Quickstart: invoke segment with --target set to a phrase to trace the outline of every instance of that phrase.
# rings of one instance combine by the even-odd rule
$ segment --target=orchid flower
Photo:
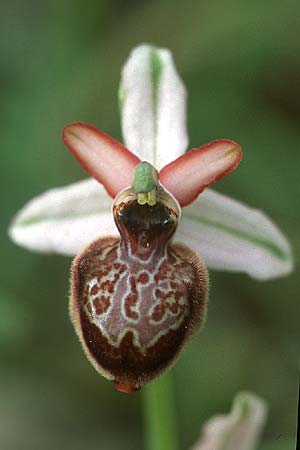
[[[197,443],[191,450],[255,450],[257,444],[266,420],[267,407],[264,401],[258,397],[248,392],[240,392],[234,399],[232,410],[228,415],[219,415],[212,418],[203,426],[202,435]]]
[[[288,274],[293,266],[290,246],[283,234],[264,214],[241,203],[206,188],[235,169],[242,157],[241,147],[232,140],[220,139],[185,153],[187,146],[186,117],[186,92],[168,50],[142,45],[133,50],[123,69],[119,94],[124,145],[91,125],[79,122],[66,126],[63,131],[64,143],[81,165],[94,179],[82,181],[63,188],[53,189],[32,200],[16,216],[10,229],[10,236],[17,243],[31,250],[76,255],[73,266],[70,308],[71,317],[87,357],[98,371],[114,382],[119,390],[129,392],[137,389],[171,365],[188,339],[204,321],[208,291],[208,280],[205,263],[209,268],[243,272],[261,280]]]

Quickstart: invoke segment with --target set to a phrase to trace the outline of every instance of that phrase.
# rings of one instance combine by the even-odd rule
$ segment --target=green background
[[[0,356],[0,448],[4,450],[66,449],[79,450],[108,449],[143,449],[142,393],[127,396],[117,393],[111,385],[95,372],[83,355],[69,321],[67,309],[70,258],[32,254],[14,245],[7,237],[7,228],[15,212],[32,197],[51,187],[67,184],[86,176],[63,146],[60,135],[63,125],[75,120],[88,121],[121,140],[117,100],[117,91],[121,67],[133,47],[142,42],[168,47],[173,51],[178,69],[188,89],[188,122],[191,148],[220,137],[230,138],[242,144],[245,158],[237,171],[217,185],[216,189],[266,211],[279,224],[291,241],[295,252],[296,267],[292,276],[263,283],[240,274],[211,272],[211,292],[207,324],[186,350],[174,368],[175,392],[181,448],[188,450],[199,436],[201,425],[211,415],[228,411],[233,397],[240,390],[251,390],[266,399],[269,405],[269,415],[260,450],[291,450],[295,448],[295,431],[298,385],[299,300],[300,296],[299,259],[300,80],[300,4],[296,1],[218,1],[214,0],[154,1],[32,1],[13,0],[1,3],[0,32],[1,69],[0,73],[1,213]]]

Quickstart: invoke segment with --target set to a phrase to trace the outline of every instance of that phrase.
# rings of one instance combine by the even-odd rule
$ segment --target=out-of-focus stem
[[[175,412],[173,392],[172,376],[170,372],[167,374],[143,388],[144,392],[144,411],[146,435],[146,450],[178,450],[178,441],[175,416]]]

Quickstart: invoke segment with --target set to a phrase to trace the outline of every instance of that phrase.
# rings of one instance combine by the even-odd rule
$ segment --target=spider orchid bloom
[[[286,239],[273,223],[261,213],[215,192],[204,189],[231,172],[239,164],[242,154],[240,146],[231,140],[221,139],[185,153],[187,142],[185,119],[185,89],[176,71],[169,51],[143,45],[132,52],[123,70],[120,88],[120,103],[125,146],[105,133],[88,124],[76,123],[65,126],[63,133],[64,143],[83,167],[94,179],[49,191],[27,204],[16,217],[10,229],[12,240],[32,250],[77,255],[73,264],[70,310],[72,320],[87,356],[96,369],[115,384],[120,391],[132,392],[164,371],[175,359],[188,339],[204,322],[207,300],[208,280],[204,262],[212,268],[246,272],[256,278],[265,279],[287,274],[292,268],[291,250]],[[112,215],[110,199],[114,199]]]
[[[74,261],[70,308],[72,320],[87,356],[98,371],[114,382],[118,390],[126,392],[134,391],[166,369],[174,360],[187,340],[201,325],[205,316],[208,288],[207,272],[201,259],[192,249],[182,244],[170,243],[180,219],[181,207],[190,204],[204,188],[229,173],[238,165],[242,155],[239,145],[229,140],[219,140],[189,152],[163,167],[159,172],[148,162],[142,161],[121,144],[96,128],[80,123],[75,123],[64,128],[63,135],[65,144],[88,173],[101,183],[114,200],[113,207],[114,220],[121,237],[107,236],[99,238],[86,247]]]
[[[258,397],[248,392],[240,392],[234,399],[232,409],[230,413],[225,415],[220,415],[213,417],[206,422],[203,427],[201,436],[199,440],[191,450],[255,450],[257,446],[264,425],[266,421],[267,409],[265,402]]]

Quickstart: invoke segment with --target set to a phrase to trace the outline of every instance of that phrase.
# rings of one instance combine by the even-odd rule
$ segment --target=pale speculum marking
[[[171,250],[165,250],[163,254],[151,254],[147,260],[141,260],[126,250],[126,255],[116,243],[109,248],[105,248],[106,255],[101,254],[97,255],[98,265],[95,261],[95,268],[85,280],[84,296],[84,307],[89,319],[99,330],[111,346],[118,348],[123,338],[128,332],[132,333],[134,346],[142,353],[155,344],[161,337],[178,328],[189,313],[187,280],[192,278],[190,266]]]

